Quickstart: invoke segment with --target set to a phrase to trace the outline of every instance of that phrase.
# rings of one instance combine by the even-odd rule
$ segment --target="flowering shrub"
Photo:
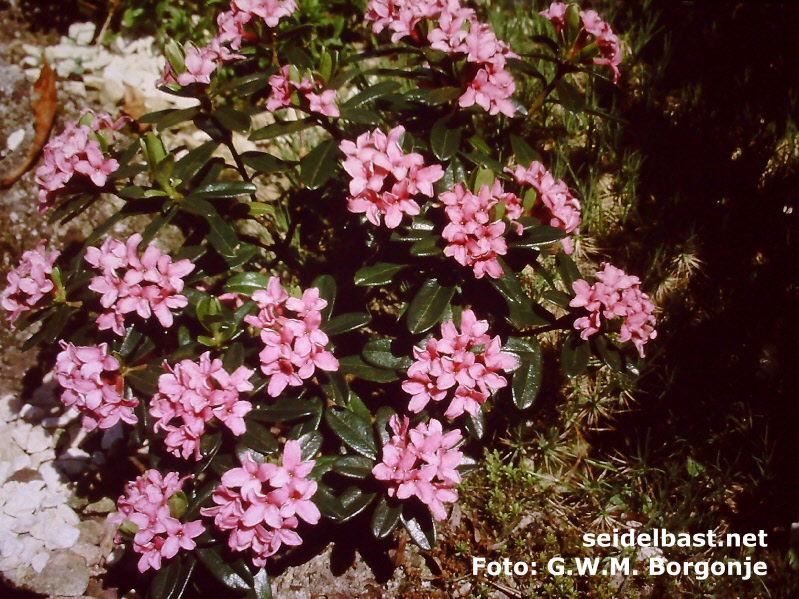
[[[321,518],[342,525],[365,517],[376,539],[385,539],[401,524],[416,543],[429,548],[435,540],[435,521],[445,520],[470,454],[480,456],[479,442],[494,415],[531,408],[543,378],[539,334],[563,330],[562,368],[573,378],[587,369],[591,354],[618,372],[633,372],[637,357],[624,346],[629,341],[639,352],[656,335],[652,304],[636,279],[607,263],[591,284],[571,258],[582,219],[581,204],[566,182],[549,172],[528,122],[548,102],[559,110],[575,110],[573,74],[610,66],[619,80],[619,40],[595,13],[557,3],[535,18],[550,35],[512,50],[472,8],[450,1],[370,1],[364,15],[303,13],[292,0],[232,0],[208,46],[168,44],[163,86],[172,93],[199,99],[194,107],[148,114],[139,123],[155,127],[125,147],[116,133],[125,123],[86,113],[49,142],[38,177],[43,205],[55,219],[68,220],[108,192],[123,203],[69,259],[38,245],[11,274],[2,301],[13,322],[41,324],[27,346],[60,344],[54,367],[64,403],[79,408],[86,429],[120,427],[128,450],[150,466],[119,498],[120,539],[131,540],[140,571],[157,570],[151,596],[177,596],[166,582],[191,574],[198,560],[225,585],[263,592],[266,570],[230,569],[239,559],[262,569],[270,556],[299,545]],[[207,140],[191,150],[170,147],[166,131],[184,122],[201,131]],[[133,215],[150,217],[147,224],[123,240],[108,236],[111,227]],[[300,41],[329,30],[333,23],[337,39],[372,40],[330,48]],[[519,80],[529,87],[544,82],[538,98],[513,97]],[[257,149],[241,152],[240,133],[247,133]],[[549,78],[539,70],[540,60],[555,66]],[[254,115],[263,113],[262,127],[251,131]]]

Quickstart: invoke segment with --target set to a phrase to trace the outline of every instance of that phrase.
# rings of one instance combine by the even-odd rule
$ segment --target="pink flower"
[[[121,420],[134,425],[138,420],[132,410],[139,404],[135,397],[123,398],[124,385],[119,373],[120,365],[116,358],[108,354],[106,343],[96,346],[77,346],[60,340],[63,351],[56,356],[55,377],[64,390],[61,399],[65,406],[77,408],[83,415],[82,426],[90,431],[96,428],[108,429]]]
[[[84,115],[79,122],[68,121],[60,135],[51,138],[43,150],[44,163],[35,171],[35,179],[40,188],[38,197],[40,204],[40,212],[45,212],[76,174],[82,175],[95,186],[104,187],[108,176],[120,167],[115,159],[105,157],[100,140],[104,137],[103,130],[118,131],[128,119],[124,118],[114,121],[106,113],[99,113],[94,119],[86,118],[86,114],[95,115],[89,111],[84,111]],[[103,146],[108,141],[103,139]]]
[[[315,460],[302,461],[299,441],[289,440],[285,445],[281,465],[256,462],[248,453],[241,457],[242,467],[229,470],[224,475],[212,498],[216,506],[201,509],[203,516],[212,516],[217,529],[230,532],[227,544],[235,551],[252,551],[254,565],[264,567],[267,558],[277,552],[283,544],[295,546],[302,544],[302,539],[294,530],[299,524],[299,518],[312,525],[318,523],[321,515],[312,498],[317,489],[317,482],[306,479],[315,465]]]
[[[253,409],[250,402],[239,399],[240,393],[250,391],[254,388],[249,381],[253,371],[242,366],[230,374],[223,368],[222,361],[218,359],[210,360],[210,352],[205,352],[198,363],[184,359],[173,367],[164,362],[165,373],[158,378],[159,393],[153,397],[149,411],[155,420],[154,431],[164,430],[167,434],[165,442],[170,452],[185,459],[193,454],[195,459],[201,459],[200,448],[201,437],[205,432],[207,423],[215,417],[237,436],[242,435],[246,429],[243,417]],[[178,419],[182,422],[176,426],[174,419]]]
[[[336,117],[340,114],[338,109],[334,104],[337,94],[336,90],[325,90],[320,94],[314,93],[314,83],[304,77],[298,82],[291,80],[289,74],[290,70],[288,65],[282,66],[280,72],[270,77],[269,82],[272,89],[267,104],[267,110],[272,111],[292,105],[291,96],[295,89],[300,91],[308,102],[308,111],[331,117]]]
[[[581,331],[580,336],[585,340],[600,331],[603,323],[602,318],[609,320],[619,317],[624,318],[617,337],[620,342],[632,341],[640,356],[644,357],[644,345],[650,340],[656,338],[654,307],[647,294],[640,291],[638,277],[629,275],[608,263],[603,263],[603,270],[596,273],[597,282],[592,285],[581,279],[574,282],[573,286],[576,296],[570,301],[570,306],[586,308],[590,315],[575,319],[575,329]]]
[[[124,335],[124,316],[135,311],[143,320],[155,315],[161,325],[167,329],[174,323],[171,310],[185,307],[188,303],[186,297],[180,294],[184,286],[183,278],[194,270],[194,265],[187,259],[173,263],[171,258],[153,246],[148,246],[140,259],[136,251],[142,239],[140,234],[136,233],[130,236],[125,244],[113,238],[107,238],[100,248],[90,247],[86,250],[85,261],[102,271],[102,275],[93,278],[88,288],[101,294],[100,304],[107,310],[96,319],[100,330],[112,329],[119,336]]]
[[[315,373],[316,368],[326,371],[336,371],[339,367],[338,360],[324,348],[329,341],[327,336],[320,328],[322,320],[320,310],[327,306],[327,302],[319,297],[319,290],[315,288],[306,289],[301,299],[289,297],[276,277],[271,277],[265,290],[258,290],[251,296],[259,308],[258,315],[245,316],[245,322],[261,329],[260,334],[264,347],[259,355],[262,372],[271,378],[266,391],[271,397],[277,397],[289,386],[300,386]]]
[[[539,12],[540,15],[552,22],[555,27],[556,31],[560,32],[565,24],[565,16],[568,5],[563,2],[553,2],[547,10]]]
[[[446,519],[444,504],[457,501],[458,494],[454,487],[462,481],[458,470],[463,454],[454,447],[463,439],[459,429],[444,433],[440,421],[432,419],[427,423],[421,423],[408,432],[409,419],[404,416],[401,422],[397,415],[393,415],[388,422],[394,434],[389,442],[383,448],[382,461],[371,470],[376,479],[386,481],[389,485],[387,492],[389,496],[404,499],[415,496],[428,506],[437,521]]]
[[[499,182],[495,181],[492,189],[483,184],[477,195],[472,194],[462,183],[457,184],[452,191],[440,194],[439,199],[447,206],[445,210],[450,223],[443,230],[442,237],[450,243],[444,250],[445,255],[453,257],[462,265],[471,266],[476,278],[481,278],[486,274],[493,278],[502,277],[503,271],[498,261],[498,257],[507,253],[507,244],[504,238],[505,223],[499,220],[491,222],[491,211],[505,195]]]
[[[411,412],[418,413],[431,401],[440,402],[449,396],[449,389],[455,389],[445,414],[446,418],[455,418],[467,412],[474,416],[478,413],[482,404],[490,397],[492,391],[506,387],[507,381],[499,372],[503,370],[513,370],[518,363],[512,355],[501,352],[501,342],[498,336],[493,338],[488,335],[488,321],[477,320],[472,310],[464,310],[461,317],[461,332],[450,320],[441,325],[442,339],[430,338],[423,348],[413,348],[415,361],[407,371],[408,379],[402,385],[403,389],[413,397],[408,405]]]
[[[45,295],[51,294],[54,289],[54,283],[51,276],[54,262],[61,253],[55,250],[48,254],[45,249],[45,240],[41,240],[35,249],[23,253],[19,265],[8,273],[7,277],[8,285],[0,296],[0,305],[9,312],[8,319],[11,329],[14,330],[14,322],[20,314],[35,306]]]
[[[180,549],[191,550],[197,545],[193,539],[204,532],[205,528],[199,520],[187,522],[182,522],[170,512],[169,501],[175,493],[180,491],[187,477],[179,478],[177,473],[172,472],[163,477],[157,470],[151,469],[127,484],[124,494],[117,501],[119,513],[109,518],[110,522],[117,524],[127,521],[136,531],[133,537],[133,550],[142,555],[138,563],[139,572],[144,572],[151,568],[157,570],[161,567],[162,558],[169,559],[175,556]],[[120,543],[123,537],[118,532],[114,541]]]
[[[186,86],[192,83],[210,83],[210,75],[216,68],[216,62],[219,55],[209,47],[198,49],[192,45],[188,44],[185,48],[185,54],[184,63],[186,71],[177,76],[176,80],[179,85]]]
[[[519,184],[530,184],[535,188],[542,203],[550,219],[548,225],[563,230],[567,233],[579,232],[579,227],[581,223],[581,206],[579,200],[573,196],[565,183],[561,180],[556,181],[551,173],[538,161],[533,161],[529,167],[517,166],[515,171],[509,168],[504,169],[508,173],[512,174]],[[567,238],[561,241],[566,253],[571,255],[573,248],[571,240]]]
[[[412,197],[420,194],[433,197],[433,183],[444,177],[444,171],[440,165],[424,166],[424,158],[418,153],[404,154],[398,142],[406,130],[399,125],[386,135],[380,129],[360,135],[355,141],[343,140],[339,147],[347,156],[342,166],[352,178],[349,185],[348,210],[354,213],[364,213],[371,223],[379,225],[383,217],[388,228],[396,228],[400,223],[404,214],[414,216],[421,212],[420,206]]]

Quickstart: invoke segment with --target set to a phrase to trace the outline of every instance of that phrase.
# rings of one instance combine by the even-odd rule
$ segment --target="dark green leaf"
[[[242,153],[241,158],[243,163],[252,168],[259,173],[266,174],[284,172],[291,169],[298,163],[293,161],[288,161],[280,159],[266,152],[252,151]]]
[[[286,48],[285,53],[289,63],[290,64],[295,66],[299,69],[313,69],[315,66],[314,62],[310,56],[298,45],[291,45]]]
[[[441,193],[445,191],[450,191],[457,183],[466,182],[467,174],[461,160],[456,157],[454,157],[450,162],[444,172],[444,177],[433,185],[436,193]]]
[[[180,581],[180,563],[179,559],[173,561],[161,569],[153,579],[150,585],[148,596],[149,599],[169,599],[178,586]]]
[[[511,135],[510,138],[515,158],[518,164],[526,168],[528,168],[533,161],[541,162],[541,157],[539,153],[532,148],[525,140],[520,137],[515,135]]]
[[[244,345],[240,342],[235,342],[228,348],[223,357],[223,366],[227,372],[233,372],[238,368],[244,364],[245,352]]]
[[[430,551],[436,544],[436,530],[435,523],[429,513],[420,511],[411,517],[407,517],[404,512],[401,516],[401,521],[408,532],[411,540],[421,548]]]
[[[588,343],[580,338],[576,332],[572,331],[565,340],[561,351],[561,362],[563,370],[569,378],[573,378],[582,374],[586,369],[590,355],[590,347]]]
[[[337,316],[324,323],[321,328],[326,333],[331,336],[355,330],[367,325],[371,320],[371,315],[367,313],[345,313]]]
[[[365,510],[376,497],[375,493],[364,494],[357,486],[350,486],[342,494],[339,499],[343,509],[343,516],[339,522],[345,522],[350,520],[357,516]]]
[[[473,438],[479,440],[485,435],[485,418],[484,413],[481,408],[475,416],[468,414],[467,415],[465,423],[465,427],[469,435]]]
[[[253,577],[252,597],[248,597],[248,599],[272,599],[272,591],[269,576],[265,568],[261,568]]]
[[[333,175],[338,165],[337,159],[339,151],[338,146],[335,140],[330,139],[321,143],[302,160],[300,166],[300,181],[309,189],[317,189],[323,186]]]
[[[216,199],[225,199],[238,197],[240,196],[254,194],[257,189],[253,183],[242,181],[227,181],[208,184],[193,191],[187,198]]]
[[[325,274],[315,278],[311,285],[319,290],[319,296],[327,302],[327,306],[320,311],[322,316],[323,320],[328,320],[332,311],[336,297],[337,288],[335,279],[330,275]]]
[[[362,456],[353,455],[338,457],[334,463],[332,470],[347,477],[361,479],[370,477],[375,461]]]
[[[196,554],[214,577],[227,587],[234,590],[245,591],[250,589],[250,585],[234,570],[225,561],[220,554],[222,548],[221,544],[216,546],[205,548],[198,547],[194,550]]]
[[[393,433],[390,429],[389,422],[392,417],[396,415],[396,413],[394,409],[388,406],[381,406],[377,411],[375,418],[375,427],[379,435],[381,443],[384,446],[389,443]]]
[[[557,290],[548,290],[543,293],[543,298],[550,302],[563,308],[568,309],[571,300],[571,296],[564,292]]]
[[[610,342],[605,335],[594,335],[591,340],[591,344],[594,349],[594,353],[599,356],[601,360],[615,372],[624,372],[625,368],[625,363],[624,356],[618,348]]]
[[[288,422],[314,414],[318,408],[318,404],[301,398],[282,398],[270,406],[260,407],[251,411],[246,417],[260,421],[273,422]]]
[[[342,108],[340,111],[340,118],[359,124],[372,125],[379,125],[382,121],[380,114],[373,111],[356,108]]]
[[[412,256],[422,257],[443,256],[443,250],[437,244],[440,238],[435,235],[430,235],[422,239],[413,243],[409,251]]]
[[[503,351],[511,352],[516,354],[519,364],[513,375],[512,386],[512,394],[514,403],[518,409],[522,410],[531,406],[537,397],[540,389],[542,369],[542,359],[540,345],[532,338],[528,340],[515,339],[515,344],[509,348],[507,343],[503,347]],[[524,350],[514,352],[513,346]]]
[[[321,483],[319,483],[316,493],[312,497],[313,502],[319,509],[322,516],[339,522],[345,515],[344,509],[337,497],[335,497],[328,486]]]
[[[295,133],[303,130],[314,125],[315,121],[309,117],[298,121],[280,122],[276,122],[266,126],[253,132],[248,138],[253,141],[272,139],[279,136]]]
[[[365,344],[362,353],[365,360],[370,363],[383,368],[405,370],[414,362],[410,356],[397,356],[392,351],[392,339],[384,338],[371,341]]]
[[[240,437],[240,441],[249,448],[261,454],[272,454],[278,452],[279,448],[278,442],[274,435],[265,427],[257,423],[250,420],[245,420],[246,424],[246,432]]]
[[[301,450],[301,459],[305,461],[313,459],[320,449],[324,440],[321,434],[317,431],[311,431],[300,436],[297,440],[299,442]]]
[[[465,158],[476,165],[483,166],[490,169],[499,175],[505,170],[502,164],[496,160],[483,153],[478,151],[473,151],[475,152],[461,153]]]
[[[585,107],[585,99],[575,87],[563,79],[561,79],[555,84],[555,89],[557,90],[560,103],[570,112],[574,114],[577,114],[583,111]]]
[[[374,367],[363,362],[359,356],[347,356],[339,359],[339,362],[342,372],[353,375],[364,380],[383,383],[398,380],[397,374],[392,370]]]
[[[508,59],[507,64],[508,70],[524,73],[524,74],[535,77],[544,82],[546,82],[546,78],[539,70],[529,63],[516,59]]]
[[[552,244],[567,236],[566,232],[561,229],[545,225],[525,230],[521,239],[510,241],[509,246],[516,248],[526,248],[539,250]]]
[[[125,380],[132,388],[148,397],[152,397],[158,393],[158,378],[164,373],[163,368],[160,364],[148,364],[145,369],[131,371],[125,376]]]
[[[214,213],[207,216],[206,219],[210,227],[210,231],[207,238],[211,244],[223,258],[236,258],[236,248],[239,243],[238,236],[236,232],[215,210]]]
[[[460,97],[463,93],[461,89],[456,87],[437,87],[435,88],[419,88],[408,91],[404,95],[404,99],[420,103],[429,106],[434,106],[444,104]]]
[[[351,448],[362,455],[374,460],[377,456],[377,448],[375,442],[371,422],[347,410],[328,408],[325,413],[325,420],[337,436]]]
[[[337,404],[341,406],[346,406],[350,395],[350,389],[346,379],[343,373],[337,371],[324,373],[329,382],[321,384],[322,389],[328,398],[332,400]]]
[[[436,279],[428,279],[421,287],[407,309],[406,316],[408,330],[414,334],[422,333],[433,327],[444,315],[455,293],[455,287],[441,286]]]
[[[210,140],[190,151],[176,162],[173,171],[173,176],[184,181],[190,181],[200,171],[206,166],[211,159],[214,152],[219,145],[219,141]]]
[[[381,539],[387,537],[395,527],[400,520],[402,512],[402,504],[390,505],[385,495],[383,495],[380,500],[373,513],[371,520],[371,528],[373,536],[377,539]]]
[[[573,283],[577,280],[583,278],[577,266],[570,256],[560,252],[556,257],[556,267],[569,293],[573,290]]]
[[[407,265],[380,262],[374,265],[362,268],[357,271],[354,276],[354,281],[357,286],[374,286],[385,285],[391,282],[396,274],[406,267]]]
[[[214,115],[224,127],[232,131],[249,131],[251,123],[250,117],[247,113],[224,106],[220,106],[215,109]]]
[[[401,87],[399,83],[394,81],[382,81],[371,86],[353,96],[342,105],[342,109],[355,109],[360,107],[375,99],[382,97],[396,91]]]
[[[532,309],[532,301],[526,294],[520,282],[514,272],[505,263],[501,262],[503,270],[503,275],[497,279],[491,279],[491,284],[500,294],[505,300],[509,310],[509,318],[515,326],[520,327],[527,325],[533,326],[547,324],[547,321],[535,314]]]
[[[250,298],[254,292],[260,290],[266,290],[270,277],[260,273],[254,272],[237,273],[229,279],[224,288],[226,292],[240,293]]]
[[[453,157],[457,153],[460,143],[462,131],[462,127],[450,127],[451,119],[448,117],[443,117],[435,122],[431,131],[430,142],[431,148],[435,156],[441,160],[447,160]]]
[[[139,123],[153,123],[161,131],[171,128],[182,123],[193,119],[200,111],[199,105],[183,109],[169,109],[147,114],[137,119]]]

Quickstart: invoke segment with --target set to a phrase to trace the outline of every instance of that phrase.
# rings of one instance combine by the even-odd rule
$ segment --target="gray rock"
[[[47,595],[78,596],[83,595],[89,585],[90,573],[84,558],[69,550],[62,550],[54,553],[41,573],[28,584],[30,590]]]

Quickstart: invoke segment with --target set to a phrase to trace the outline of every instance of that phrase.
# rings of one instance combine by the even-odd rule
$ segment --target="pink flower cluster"
[[[390,484],[387,492],[389,496],[404,499],[415,496],[429,507],[435,519],[439,521],[446,519],[444,504],[458,501],[458,492],[454,487],[462,481],[458,470],[463,454],[454,447],[463,439],[459,429],[444,433],[439,420],[430,419],[428,423],[421,423],[408,432],[409,418],[404,416],[401,422],[397,415],[393,415],[388,422],[394,434],[382,451],[382,461],[373,468],[372,472],[376,479],[386,481]]]
[[[110,517],[109,521],[116,524],[128,521],[136,531],[133,537],[133,550],[141,555],[138,564],[138,571],[143,572],[151,568],[155,570],[160,569],[162,560],[174,557],[180,549],[191,550],[197,545],[193,539],[206,531],[200,520],[182,522],[172,514],[169,504],[171,498],[182,489],[183,484],[187,477],[179,478],[177,473],[172,472],[163,477],[157,470],[151,469],[127,484],[124,495],[120,496],[117,502],[119,513]],[[120,544],[122,537],[118,532],[114,541]]]
[[[100,303],[106,310],[96,321],[100,330],[110,329],[119,336],[124,335],[124,315],[135,311],[141,318],[148,319],[153,313],[163,327],[168,328],[173,324],[173,315],[170,310],[185,307],[188,303],[186,298],[179,294],[185,286],[182,278],[194,270],[194,266],[187,258],[173,263],[171,258],[152,245],[148,246],[140,259],[136,253],[142,237],[139,233],[134,233],[124,244],[113,238],[107,238],[100,248],[88,247],[85,257],[86,262],[102,271],[102,275],[92,279],[89,288],[102,295]]]
[[[149,411],[156,420],[153,429],[166,431],[165,444],[170,452],[185,459],[193,454],[196,459],[200,459],[200,441],[208,422],[215,417],[237,436],[242,435],[246,429],[243,417],[253,408],[250,402],[239,399],[239,393],[253,390],[253,385],[248,381],[254,372],[242,366],[229,374],[224,368],[220,359],[211,360],[209,351],[200,356],[199,363],[186,359],[171,367],[165,361],[163,365],[166,372],[158,378],[159,393],[153,397]],[[180,425],[171,424],[176,418],[180,421]]]
[[[80,346],[60,341],[63,351],[57,355],[54,376],[64,390],[61,399],[65,406],[77,408],[83,415],[82,424],[84,428],[90,431],[96,428],[108,429],[121,420],[134,425],[139,420],[132,411],[139,403],[135,397],[123,398],[124,383],[119,373],[120,365],[117,359],[108,354],[107,343],[96,346]]]
[[[592,60],[594,64],[608,66],[613,71],[615,84],[621,75],[618,66],[622,60],[618,37],[613,33],[609,25],[603,21],[596,11],[592,10],[581,11],[579,13],[585,35],[580,36],[574,46],[573,52],[578,53],[591,42],[595,42],[599,55]],[[552,22],[558,32],[563,31],[568,5],[562,2],[553,2],[549,8],[539,14]],[[592,41],[589,36],[593,37]]]
[[[638,351],[640,356],[644,357],[644,345],[650,340],[656,338],[654,307],[647,294],[643,293],[639,287],[640,281],[638,277],[625,274],[623,271],[605,262],[602,271],[596,273],[597,282],[592,285],[581,279],[574,282],[572,286],[577,296],[570,301],[571,307],[583,307],[591,313],[575,320],[575,329],[581,330],[581,338],[585,340],[599,331],[602,325],[602,317],[609,320],[619,316],[623,318],[618,337],[619,342],[632,341]]]
[[[312,525],[318,523],[321,514],[311,499],[317,490],[317,483],[306,478],[316,464],[314,460],[302,461],[300,443],[294,439],[286,442],[280,466],[272,463],[258,463],[247,453],[241,459],[242,467],[232,469],[223,474],[220,485],[213,494],[212,499],[217,505],[211,508],[205,508],[200,511],[205,516],[212,516],[217,529],[230,532],[228,544],[231,549],[242,552],[250,549],[253,553],[253,564],[259,567],[264,566],[268,557],[276,553],[282,545],[296,546],[302,544],[302,539],[295,530],[299,523],[298,517]]]
[[[185,45],[184,68],[176,77],[173,70],[179,66],[166,63],[162,83],[174,83],[184,86],[194,83],[210,84],[210,77],[219,63],[245,57],[230,51],[240,49],[245,37],[253,37],[243,28],[256,17],[264,21],[268,27],[275,28],[280,19],[291,14],[297,10],[296,0],[232,0],[228,11],[220,13],[217,17],[218,32],[208,45],[199,49],[189,44]]]
[[[551,173],[538,161],[533,161],[528,168],[517,166],[515,171],[509,168],[504,169],[509,173],[513,174],[518,183],[531,185],[535,188],[542,203],[546,208],[550,217],[549,225],[563,230],[568,233],[579,232],[579,227],[581,223],[581,204],[571,193],[567,185],[560,178],[556,181]],[[561,241],[566,254],[571,254],[573,250],[572,240],[567,238]]]
[[[398,143],[406,129],[398,125],[386,135],[377,128],[374,132],[361,134],[354,142],[345,140],[340,143],[340,148],[347,156],[342,166],[352,178],[349,184],[348,210],[354,213],[365,213],[368,220],[375,225],[380,225],[382,215],[388,228],[396,228],[400,223],[404,213],[412,216],[420,214],[420,205],[411,197],[420,194],[433,197],[433,184],[445,176],[441,165],[424,166],[422,154],[414,153],[405,154]]]
[[[499,113],[514,116],[516,108],[509,98],[515,90],[515,84],[511,75],[505,70],[506,59],[516,57],[507,44],[497,39],[490,26],[479,21],[473,9],[461,6],[459,0],[369,0],[365,19],[373,22],[372,29],[375,34],[387,28],[393,32],[391,39],[395,43],[408,35],[418,42],[420,37],[415,27],[424,19],[437,20],[427,36],[431,48],[452,55],[464,55],[467,62],[473,64],[465,93],[459,99],[459,105],[464,108],[477,104],[492,115]]]
[[[341,114],[334,103],[337,94],[336,90],[328,89],[319,94],[313,91],[314,85],[310,80],[304,77],[298,82],[291,80],[290,75],[290,67],[287,65],[282,67],[279,73],[271,76],[269,82],[272,89],[267,104],[267,110],[274,111],[280,108],[291,106],[291,95],[294,89],[302,92],[309,105],[308,110],[330,117],[337,117]]]
[[[442,237],[449,242],[444,251],[445,255],[453,257],[462,265],[472,267],[476,278],[481,278],[486,274],[493,278],[500,278],[504,272],[497,258],[507,253],[507,244],[503,236],[506,224],[500,220],[492,220],[491,211],[498,203],[504,202],[514,215],[515,208],[521,205],[515,195],[503,191],[499,181],[495,181],[493,187],[484,184],[475,196],[462,183],[456,184],[452,191],[441,193],[439,198],[446,207],[445,211],[450,222],[443,230]]]
[[[54,262],[61,253],[57,251],[53,251],[48,254],[45,250],[45,241],[41,240],[35,249],[23,252],[19,265],[10,271],[7,276],[8,285],[0,296],[0,305],[9,312],[8,319],[11,329],[15,329],[13,323],[21,314],[34,306],[46,295],[54,291],[54,283],[51,276]]]
[[[466,412],[474,416],[478,413],[482,404],[490,397],[491,391],[503,388],[507,385],[507,379],[498,373],[503,370],[513,370],[517,365],[516,359],[510,354],[501,352],[501,342],[499,336],[492,338],[487,334],[488,321],[477,320],[472,310],[464,310],[461,319],[461,333],[451,320],[441,325],[442,339],[430,338],[424,347],[413,349],[415,361],[408,369],[408,379],[401,386],[412,398],[408,406],[411,412],[418,413],[431,401],[441,401],[449,395],[449,390],[454,388],[454,394],[445,413],[446,418],[455,418]]]
[[[38,198],[40,204],[39,211],[43,212],[47,210],[67,184],[76,174],[81,175],[97,187],[103,187],[106,183],[108,175],[120,168],[118,162],[112,158],[106,158],[104,150],[105,139],[101,145],[100,137],[106,129],[117,131],[130,119],[123,117],[114,122],[107,113],[94,114],[87,110],[79,122],[67,121],[61,134],[50,139],[43,149],[43,163],[35,172],[35,181],[40,187]]]
[[[259,307],[259,314],[244,317],[246,322],[261,329],[260,336],[265,346],[259,355],[263,374],[271,377],[266,392],[273,397],[280,395],[287,386],[302,386],[302,381],[311,377],[317,367],[325,371],[337,371],[340,365],[332,353],[325,350],[329,338],[321,329],[321,310],[327,306],[327,302],[319,297],[319,289],[311,287],[305,290],[301,299],[288,296],[277,277],[271,277],[265,290],[259,290],[253,293],[252,298]]]

